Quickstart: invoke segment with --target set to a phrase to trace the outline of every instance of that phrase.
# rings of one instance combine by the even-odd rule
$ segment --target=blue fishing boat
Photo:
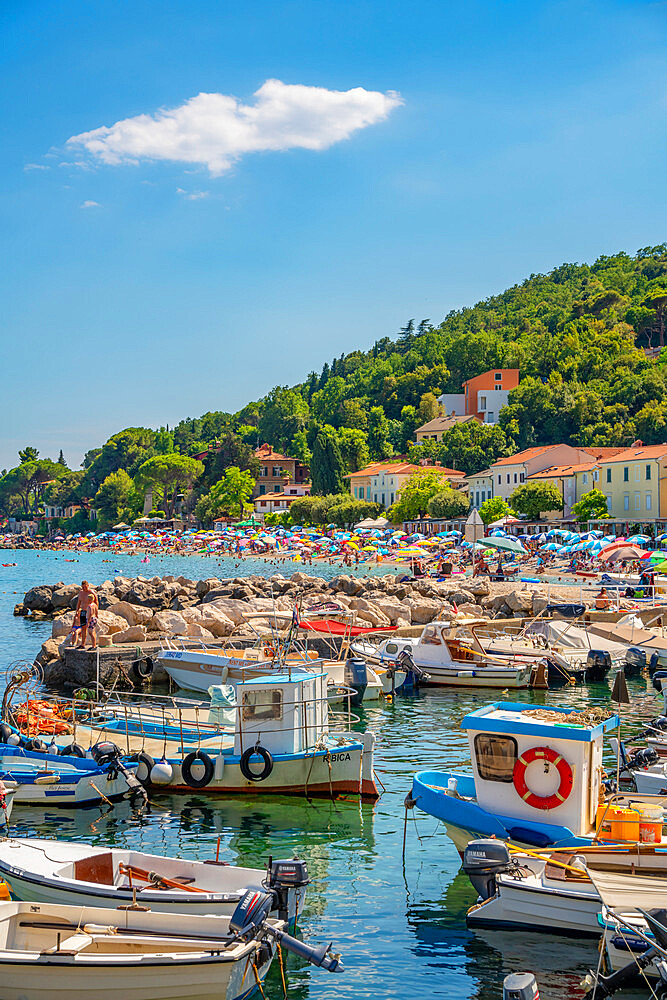
[[[602,757],[604,733],[618,726],[618,717],[600,709],[581,712],[564,708],[538,708],[511,702],[494,702],[464,717],[460,726],[468,732],[473,776],[447,771],[421,771],[414,776],[411,796],[407,802],[442,821],[462,856],[469,841],[479,838],[496,837],[530,847],[590,845],[598,832],[600,803],[604,803]]]
[[[20,746],[0,745],[0,777],[6,788],[12,790],[15,804],[20,805],[46,804],[60,806],[77,807],[97,805],[104,801],[118,801],[130,795],[140,787],[130,771],[137,765],[130,765],[130,769],[116,761],[106,762],[85,757],[63,756],[52,753],[27,750]]]

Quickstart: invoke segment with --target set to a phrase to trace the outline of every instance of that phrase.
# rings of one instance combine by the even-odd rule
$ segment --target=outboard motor
[[[513,868],[513,863],[508,849],[504,841],[493,839],[479,839],[469,842],[464,851],[462,869],[467,875],[482,900],[490,899],[496,892],[496,876]]]
[[[339,955],[330,952],[331,946],[311,947],[279,929],[267,919],[274,906],[275,900],[273,892],[265,893],[258,890],[248,890],[241,899],[230,919],[229,926],[231,932],[241,938],[251,938],[260,932],[267,938],[271,938],[293,953],[309,962],[330,972],[342,972],[343,968]]]
[[[608,651],[602,650],[589,650],[586,662],[585,678],[587,682],[594,682],[603,681],[610,670],[612,665],[611,655]]]
[[[147,792],[132,770],[126,767],[122,760],[122,752],[116,744],[110,741],[100,741],[93,746],[90,751],[92,759],[101,767],[109,766],[110,777],[115,777],[112,772],[117,772],[123,774],[129,789],[129,793],[133,800],[137,796],[147,802]]]
[[[268,876],[268,886],[273,892],[277,898],[277,910],[280,919],[287,921],[289,917],[289,890],[307,886],[310,882],[306,862],[295,858],[290,860],[271,861]]]
[[[658,763],[660,759],[658,752],[652,747],[647,747],[639,750],[630,757],[627,764],[629,769],[645,769]]]
[[[368,682],[368,675],[365,661],[360,658],[348,658],[345,663],[344,680],[344,685],[349,688],[353,689],[355,693],[351,698],[351,703],[356,706],[361,705]]]
[[[667,678],[667,670],[656,670],[653,675],[652,679],[652,683],[655,690],[659,692],[663,692],[663,683]]]
[[[667,716],[661,715],[651,722],[647,728],[643,733],[644,736],[650,736],[656,729],[663,732],[667,730]]]
[[[667,653],[664,651],[655,650],[651,655],[648,666],[649,674],[652,678],[657,670],[663,670],[667,669]]]
[[[626,651],[624,666],[624,672],[626,677],[638,676],[647,665],[646,653],[645,650],[639,647],[629,647]]]
[[[503,984],[503,1000],[539,1000],[539,993],[536,978],[532,973],[514,973],[505,977]]]
[[[396,657],[397,665],[406,675],[405,679],[399,690],[403,691],[414,691],[418,690],[420,683],[427,683],[430,679],[430,675],[415,663],[412,653],[409,649],[402,649]]]

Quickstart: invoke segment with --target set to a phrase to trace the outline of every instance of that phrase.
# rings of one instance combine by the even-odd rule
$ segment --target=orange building
[[[463,382],[463,392],[455,394],[444,394],[438,399],[446,414],[461,416],[475,416],[483,422],[492,424],[497,422],[500,409],[507,404],[510,391],[519,385],[519,368],[506,369],[490,370]]]

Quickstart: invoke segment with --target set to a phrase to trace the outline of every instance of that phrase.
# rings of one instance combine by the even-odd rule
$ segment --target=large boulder
[[[170,602],[172,594],[166,601],[164,592],[158,590],[157,586],[147,581],[145,582],[138,579],[133,584],[131,588],[124,598],[127,602],[149,608],[156,609],[162,609]]]
[[[122,601],[111,605],[108,610],[112,613],[124,619],[131,626],[148,624],[153,616],[153,612],[149,609],[137,605],[133,605],[128,602]]]
[[[196,592],[199,598],[202,599],[212,590],[216,589],[221,586],[221,581],[216,578],[208,578],[205,580],[199,580],[195,586]]]
[[[466,581],[466,590],[470,592],[475,598],[480,598],[488,596],[490,592],[489,581],[482,578],[474,578]]]
[[[172,611],[161,611],[154,615],[149,624],[149,629],[169,635],[187,635],[187,631],[188,625],[180,613]]]
[[[391,624],[400,627],[411,624],[411,608],[406,604],[395,599],[384,596],[381,598],[373,601],[374,604],[382,614],[386,616]]]
[[[214,605],[205,605],[201,607],[201,616],[199,622],[195,623],[200,625],[211,634],[216,637],[225,637],[230,635],[234,630],[234,621],[221,609]]]
[[[234,600],[228,597],[221,596],[210,599],[212,594],[207,594],[204,600],[204,604],[198,606],[202,612],[210,605],[222,611],[236,626],[243,622],[243,614],[247,609],[245,602]]]
[[[417,599],[409,599],[404,602],[405,606],[410,608],[412,624],[426,624],[436,619],[442,610],[444,602],[430,598],[421,597]]]
[[[329,589],[341,592],[350,596],[354,596],[358,594],[363,590],[364,582],[358,578],[343,574],[332,579],[329,583]]]
[[[512,612],[532,613],[533,597],[532,591],[526,590],[512,590],[504,598],[505,602]]]
[[[371,602],[364,598],[355,597],[350,602],[350,608],[356,612],[357,618],[368,622],[375,627],[383,627],[391,625],[391,620],[380,608],[377,603]]]
[[[114,634],[123,631],[127,628],[128,624],[125,619],[106,610],[99,610],[97,630],[98,635]],[[75,616],[74,611],[70,611],[58,617],[53,623],[52,628],[52,638],[61,638],[69,636]],[[79,635],[81,633],[77,633],[77,640]]]
[[[54,610],[57,611],[66,608],[70,608],[73,600],[75,604],[78,598],[78,594],[80,589],[78,585],[71,584],[59,587],[53,591],[51,601]]]
[[[27,611],[40,611],[45,613],[49,613],[53,611],[52,598],[53,588],[46,585],[31,588],[26,594],[23,602]]]
[[[128,643],[141,643],[146,641],[146,629],[141,625],[131,625],[124,630],[113,634],[113,644]]]
[[[52,660],[61,658],[61,643],[56,639],[52,638],[46,640],[42,645],[41,649],[35,660],[35,664],[42,666]]]
[[[187,623],[187,636],[193,638],[200,638],[204,640],[208,640],[213,638],[213,633],[197,623]]]

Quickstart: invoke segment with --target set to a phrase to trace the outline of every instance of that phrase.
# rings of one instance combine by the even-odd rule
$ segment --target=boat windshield
[[[422,636],[422,641],[424,644],[441,645],[441,640],[439,630],[433,626],[427,626],[424,630]]]
[[[485,780],[511,783],[513,779],[513,772],[517,757],[517,741],[512,737],[498,736],[490,734],[480,734],[475,737],[474,743],[477,766],[480,777]]]

